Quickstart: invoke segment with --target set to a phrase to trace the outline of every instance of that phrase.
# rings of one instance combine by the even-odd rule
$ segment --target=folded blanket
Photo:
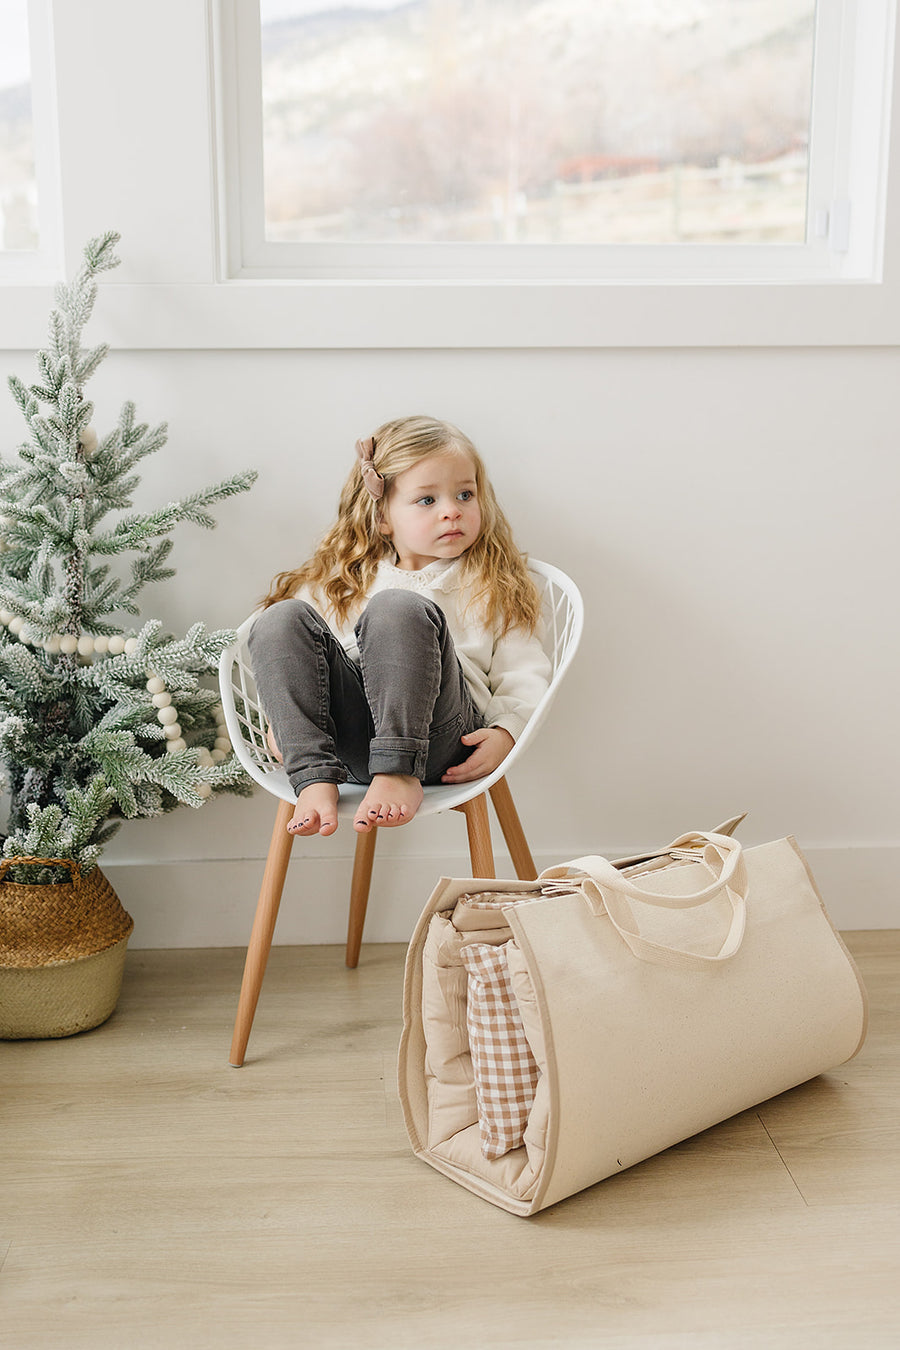
[[[542,897],[541,887],[535,893],[517,897],[488,892],[466,895],[458,901],[450,920],[455,928],[468,936],[458,953],[467,974],[466,1022],[475,1088],[482,1155],[488,1159],[497,1159],[522,1145],[539,1078],[539,1069],[527,1037],[509,971],[508,948],[512,935],[501,914],[512,905],[526,904]]]

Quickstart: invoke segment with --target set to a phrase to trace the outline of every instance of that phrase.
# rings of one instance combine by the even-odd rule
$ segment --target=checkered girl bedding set
[[[408,949],[404,987],[404,1023],[399,1060],[400,1096],[411,1144],[418,1157],[475,1194],[516,1215],[530,1215],[729,1117],[846,1061],[863,1045],[867,1018],[865,993],[856,966],[830,920],[802,852],[791,837],[745,849],[731,836],[739,817],[711,832],[685,834],[663,849],[614,862],[595,855],[549,869],[536,881],[442,879],[425,907]]]

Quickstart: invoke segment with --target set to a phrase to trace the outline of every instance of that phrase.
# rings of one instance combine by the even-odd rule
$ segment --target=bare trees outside
[[[803,242],[804,236],[815,0],[404,0],[261,0],[267,234],[270,239],[322,241],[486,241],[542,243]]]

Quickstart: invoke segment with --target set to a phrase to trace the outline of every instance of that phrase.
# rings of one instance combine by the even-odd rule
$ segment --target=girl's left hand
[[[476,780],[489,774],[502,763],[515,743],[511,734],[505,729],[495,727],[481,729],[463,735],[461,739],[464,745],[475,747],[472,753],[463,762],[448,769],[440,781],[451,786]]]

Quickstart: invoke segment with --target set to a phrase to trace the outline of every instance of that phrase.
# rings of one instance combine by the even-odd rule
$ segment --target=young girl
[[[298,801],[288,831],[302,835],[331,835],[337,827],[338,785],[349,778],[369,786],[353,821],[357,831],[407,824],[422,803],[422,783],[461,784],[491,773],[505,758],[548,685],[551,666],[539,639],[540,598],[471,441],[453,425],[416,415],[386,423],[371,438],[356,442],[357,462],[340,495],[338,518],[307,564],[277,576],[250,633],[249,646],[258,689],[270,723],[270,744],[283,762]]]

